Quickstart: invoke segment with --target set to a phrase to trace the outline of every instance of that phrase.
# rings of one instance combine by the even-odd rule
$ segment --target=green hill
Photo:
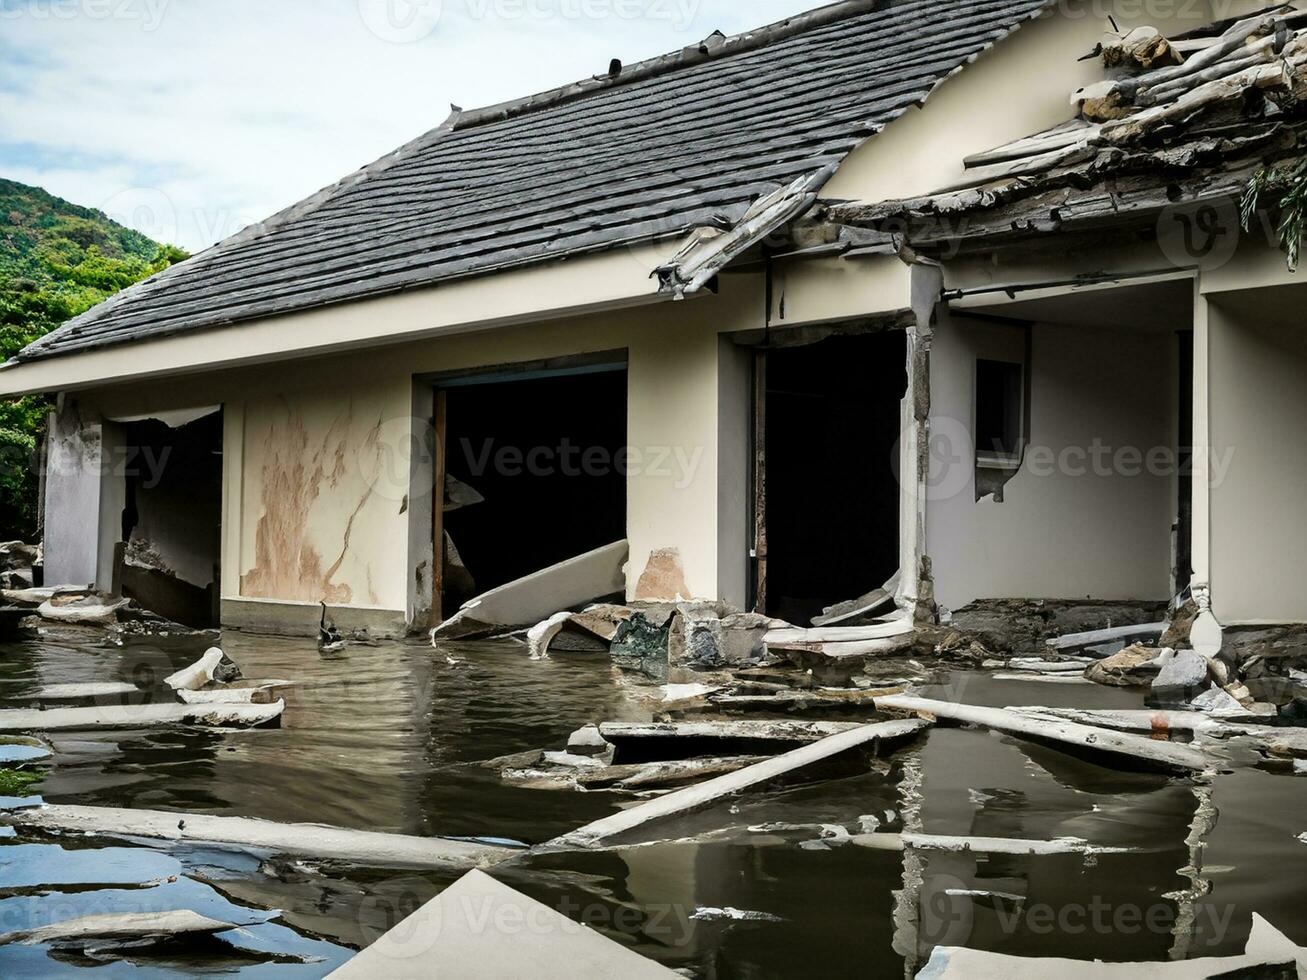
[[[0,361],[6,360],[23,347],[129,285],[187,257],[186,253],[174,246],[162,245],[109,219],[104,213],[69,203],[38,188],[0,178]],[[35,448],[49,406],[44,398],[32,397],[0,404],[0,539],[32,539],[35,532],[36,486]]]

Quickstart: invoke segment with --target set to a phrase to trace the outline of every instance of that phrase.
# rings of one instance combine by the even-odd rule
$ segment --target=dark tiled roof
[[[282,213],[115,297],[22,351],[20,361],[320,306],[679,233],[701,225],[737,220],[759,195],[837,161],[931,92],[935,85],[1048,5],[1046,0],[852,0],[733,38],[715,37],[683,52],[629,67],[615,79],[595,79],[539,96],[456,117],[375,164]]]

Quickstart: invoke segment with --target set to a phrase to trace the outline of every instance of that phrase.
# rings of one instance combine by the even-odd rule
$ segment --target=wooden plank
[[[887,722],[863,726],[827,738],[749,767],[667,795],[587,825],[546,845],[546,849],[590,848],[629,832],[669,818],[682,816],[711,805],[724,797],[755,787],[855,748],[884,740],[898,740],[913,737],[928,727],[928,723],[918,720]]]
[[[448,472],[446,448],[447,438],[448,395],[444,389],[436,389],[434,398],[433,483],[432,503],[433,523],[433,542],[431,623],[434,628],[444,620],[444,606],[443,597],[445,573],[445,526],[444,513],[445,489]]]

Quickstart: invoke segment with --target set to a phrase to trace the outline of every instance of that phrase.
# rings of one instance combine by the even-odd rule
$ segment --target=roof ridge
[[[841,0],[729,37],[717,31],[701,42],[624,67],[618,74],[594,76],[534,94],[476,109],[457,112],[452,120],[452,130],[458,131],[489,123],[510,119],[540,109],[572,101],[598,92],[620,87],[714,60],[760,49],[769,45],[848,18],[893,5],[896,0]]]

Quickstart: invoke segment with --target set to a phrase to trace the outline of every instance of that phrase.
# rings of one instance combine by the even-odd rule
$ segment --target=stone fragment
[[[1159,658],[1161,650],[1134,645],[1113,656],[1090,665],[1083,674],[1087,679],[1106,686],[1125,687],[1147,687],[1160,670]]]

